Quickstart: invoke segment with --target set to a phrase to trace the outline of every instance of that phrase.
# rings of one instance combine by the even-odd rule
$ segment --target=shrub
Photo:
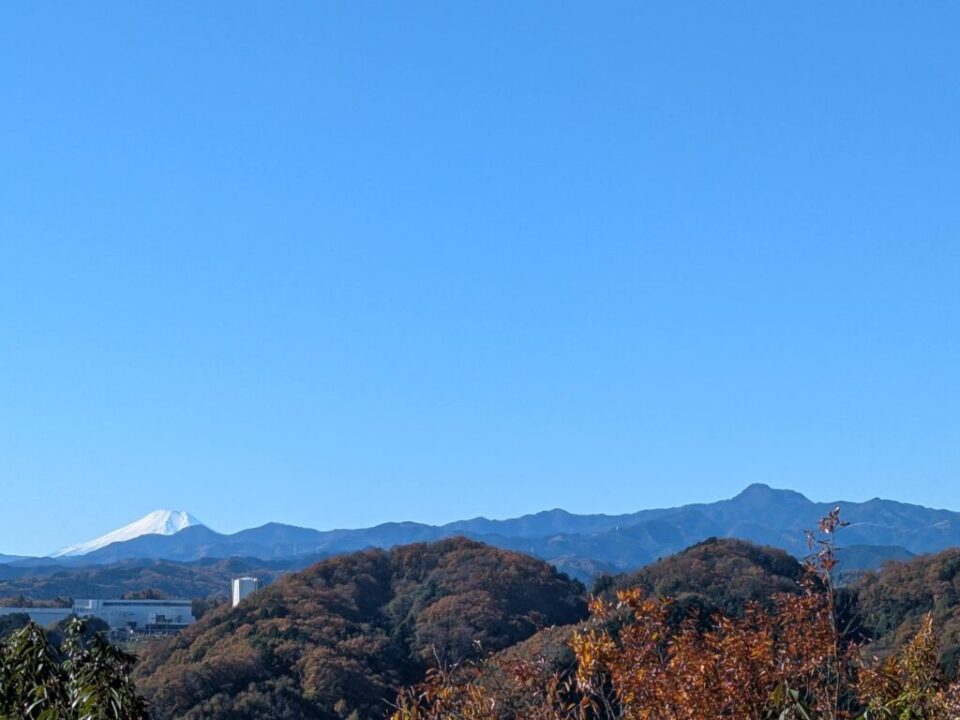
[[[87,632],[83,621],[75,619],[68,624],[64,641],[58,649],[41,627],[32,622],[0,642],[0,720],[147,720],[146,706],[135,690],[129,674],[136,659],[108,643],[101,634]]]

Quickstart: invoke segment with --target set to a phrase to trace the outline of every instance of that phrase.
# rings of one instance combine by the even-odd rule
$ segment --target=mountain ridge
[[[501,548],[523,552],[545,560],[585,581],[600,572],[625,571],[637,568],[711,537],[735,537],[783,549],[800,558],[807,552],[804,530],[815,528],[819,518],[838,505],[851,525],[843,530],[842,544],[859,548],[848,554],[850,571],[878,567],[887,559],[899,559],[960,545],[960,513],[876,498],[861,503],[845,501],[816,502],[795,491],[756,483],[729,499],[620,514],[576,514],[559,508],[497,521],[481,517],[438,525],[413,522],[389,522],[367,528],[318,530],[273,522],[229,534],[220,534],[202,525],[193,525],[170,535],[148,534],[103,546],[83,556],[57,559],[74,564],[103,564],[137,558],[189,561],[212,557],[250,557],[271,560],[309,554],[338,554],[375,547],[382,548],[462,536]]]

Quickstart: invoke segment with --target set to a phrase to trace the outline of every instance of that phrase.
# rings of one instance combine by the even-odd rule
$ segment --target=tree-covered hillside
[[[740,614],[747,602],[768,603],[776,593],[796,593],[800,591],[800,581],[804,573],[803,567],[794,557],[779,549],[757,545],[743,540],[710,538],[674,555],[662,559],[637,571],[598,581],[595,590],[608,592],[612,590],[638,587],[653,595],[691,601],[696,599],[706,609],[723,611],[729,614]]]
[[[865,628],[876,639],[869,647],[870,652],[883,655],[900,646],[917,630],[926,614],[931,612],[941,643],[941,664],[952,675],[958,674],[960,662],[960,547],[935,554],[923,556],[905,562],[889,563],[881,571],[864,575],[853,586],[856,596],[856,605]]]
[[[136,675],[138,686],[151,702],[153,720],[240,718],[317,718],[321,720],[383,718],[398,688],[422,681],[430,667],[489,657],[509,663],[528,663],[568,678],[579,662],[570,639],[588,630],[585,587],[538,559],[459,538],[382,550],[369,550],[325,560],[304,571],[282,577],[235,608],[219,606],[181,635],[146,647]],[[709,631],[719,615],[751,622],[751,603],[765,613],[784,607],[784,598],[826,593],[826,587],[786,552],[734,539],[709,539],[633,573],[601,578],[592,591],[612,608],[618,592],[636,590],[656,603],[667,597],[664,619],[671,632]],[[951,676],[956,673],[960,644],[960,549],[886,565],[881,571],[866,573],[839,591],[837,609],[844,640],[863,650],[863,657],[883,656],[903,647],[921,630],[927,613],[941,665]],[[616,637],[628,617],[618,611],[607,614],[604,627]],[[230,574],[238,560],[211,564],[210,572]],[[25,624],[26,618],[11,617],[7,632]]]
[[[619,589],[640,588],[651,597],[673,598],[672,616],[678,618],[695,614],[704,620],[717,611],[736,618],[750,602],[769,608],[776,594],[802,594],[803,565],[786,552],[736,539],[710,539],[632,573],[600,577],[593,589],[595,594],[612,600]],[[860,573],[852,584],[838,590],[838,610],[845,628],[864,644],[864,655],[886,655],[913,638],[927,613],[933,613],[934,626],[941,642],[941,665],[951,677],[960,673],[960,548],[933,555],[920,556],[901,562],[889,562],[877,571]],[[546,630],[508,650],[506,656],[529,658],[544,656],[558,668],[572,663],[569,640],[575,628]]]
[[[458,538],[429,544],[408,545],[391,551],[371,550],[323,561],[303,572],[284,577],[235,608],[218,609],[178,637],[149,648],[137,671],[140,687],[150,699],[155,720],[206,720],[256,718],[315,718],[333,720],[355,713],[356,718],[382,718],[398,687],[421,679],[427,667],[439,660],[450,662],[501,650],[533,635],[540,628],[577,622],[586,616],[585,587],[537,559]]]
[[[804,568],[795,558],[783,551],[740,540],[711,538],[632,573],[600,576],[592,589],[592,595],[614,601],[617,591],[638,587],[650,596],[674,599],[671,616],[676,622],[693,615],[705,621],[718,612],[734,616],[741,615],[746,605],[752,601],[768,607],[776,594],[801,594]],[[568,668],[574,660],[569,641],[577,627],[570,626],[563,628],[548,628],[504,651],[504,657],[531,660],[542,657],[557,669]]]

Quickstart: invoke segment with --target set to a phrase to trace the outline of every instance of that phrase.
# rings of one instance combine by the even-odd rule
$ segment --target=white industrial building
[[[195,621],[192,611],[192,601],[182,599],[142,600],[108,599],[104,600],[90,599],[77,599],[71,608],[0,608],[0,615],[25,614],[42,626],[52,625],[75,615],[81,618],[97,618],[105,622],[112,632],[157,633],[167,633],[179,631]]]
[[[87,599],[74,601],[74,610],[79,617],[96,617],[104,621],[113,630],[128,630],[136,632],[168,632],[182,629],[195,621],[192,611],[192,601],[182,599],[142,600],[109,599],[105,600]]]
[[[260,583],[258,578],[248,577],[242,577],[232,579],[232,606],[235,607],[244,599],[259,589]]]

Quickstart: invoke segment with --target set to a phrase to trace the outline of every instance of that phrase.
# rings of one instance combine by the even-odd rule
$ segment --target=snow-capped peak
[[[130,524],[87,542],[64,548],[53,554],[52,557],[63,557],[84,555],[116,542],[123,542],[140,536],[153,534],[164,535],[172,535],[187,527],[204,524],[188,512],[176,510],[157,510]]]

